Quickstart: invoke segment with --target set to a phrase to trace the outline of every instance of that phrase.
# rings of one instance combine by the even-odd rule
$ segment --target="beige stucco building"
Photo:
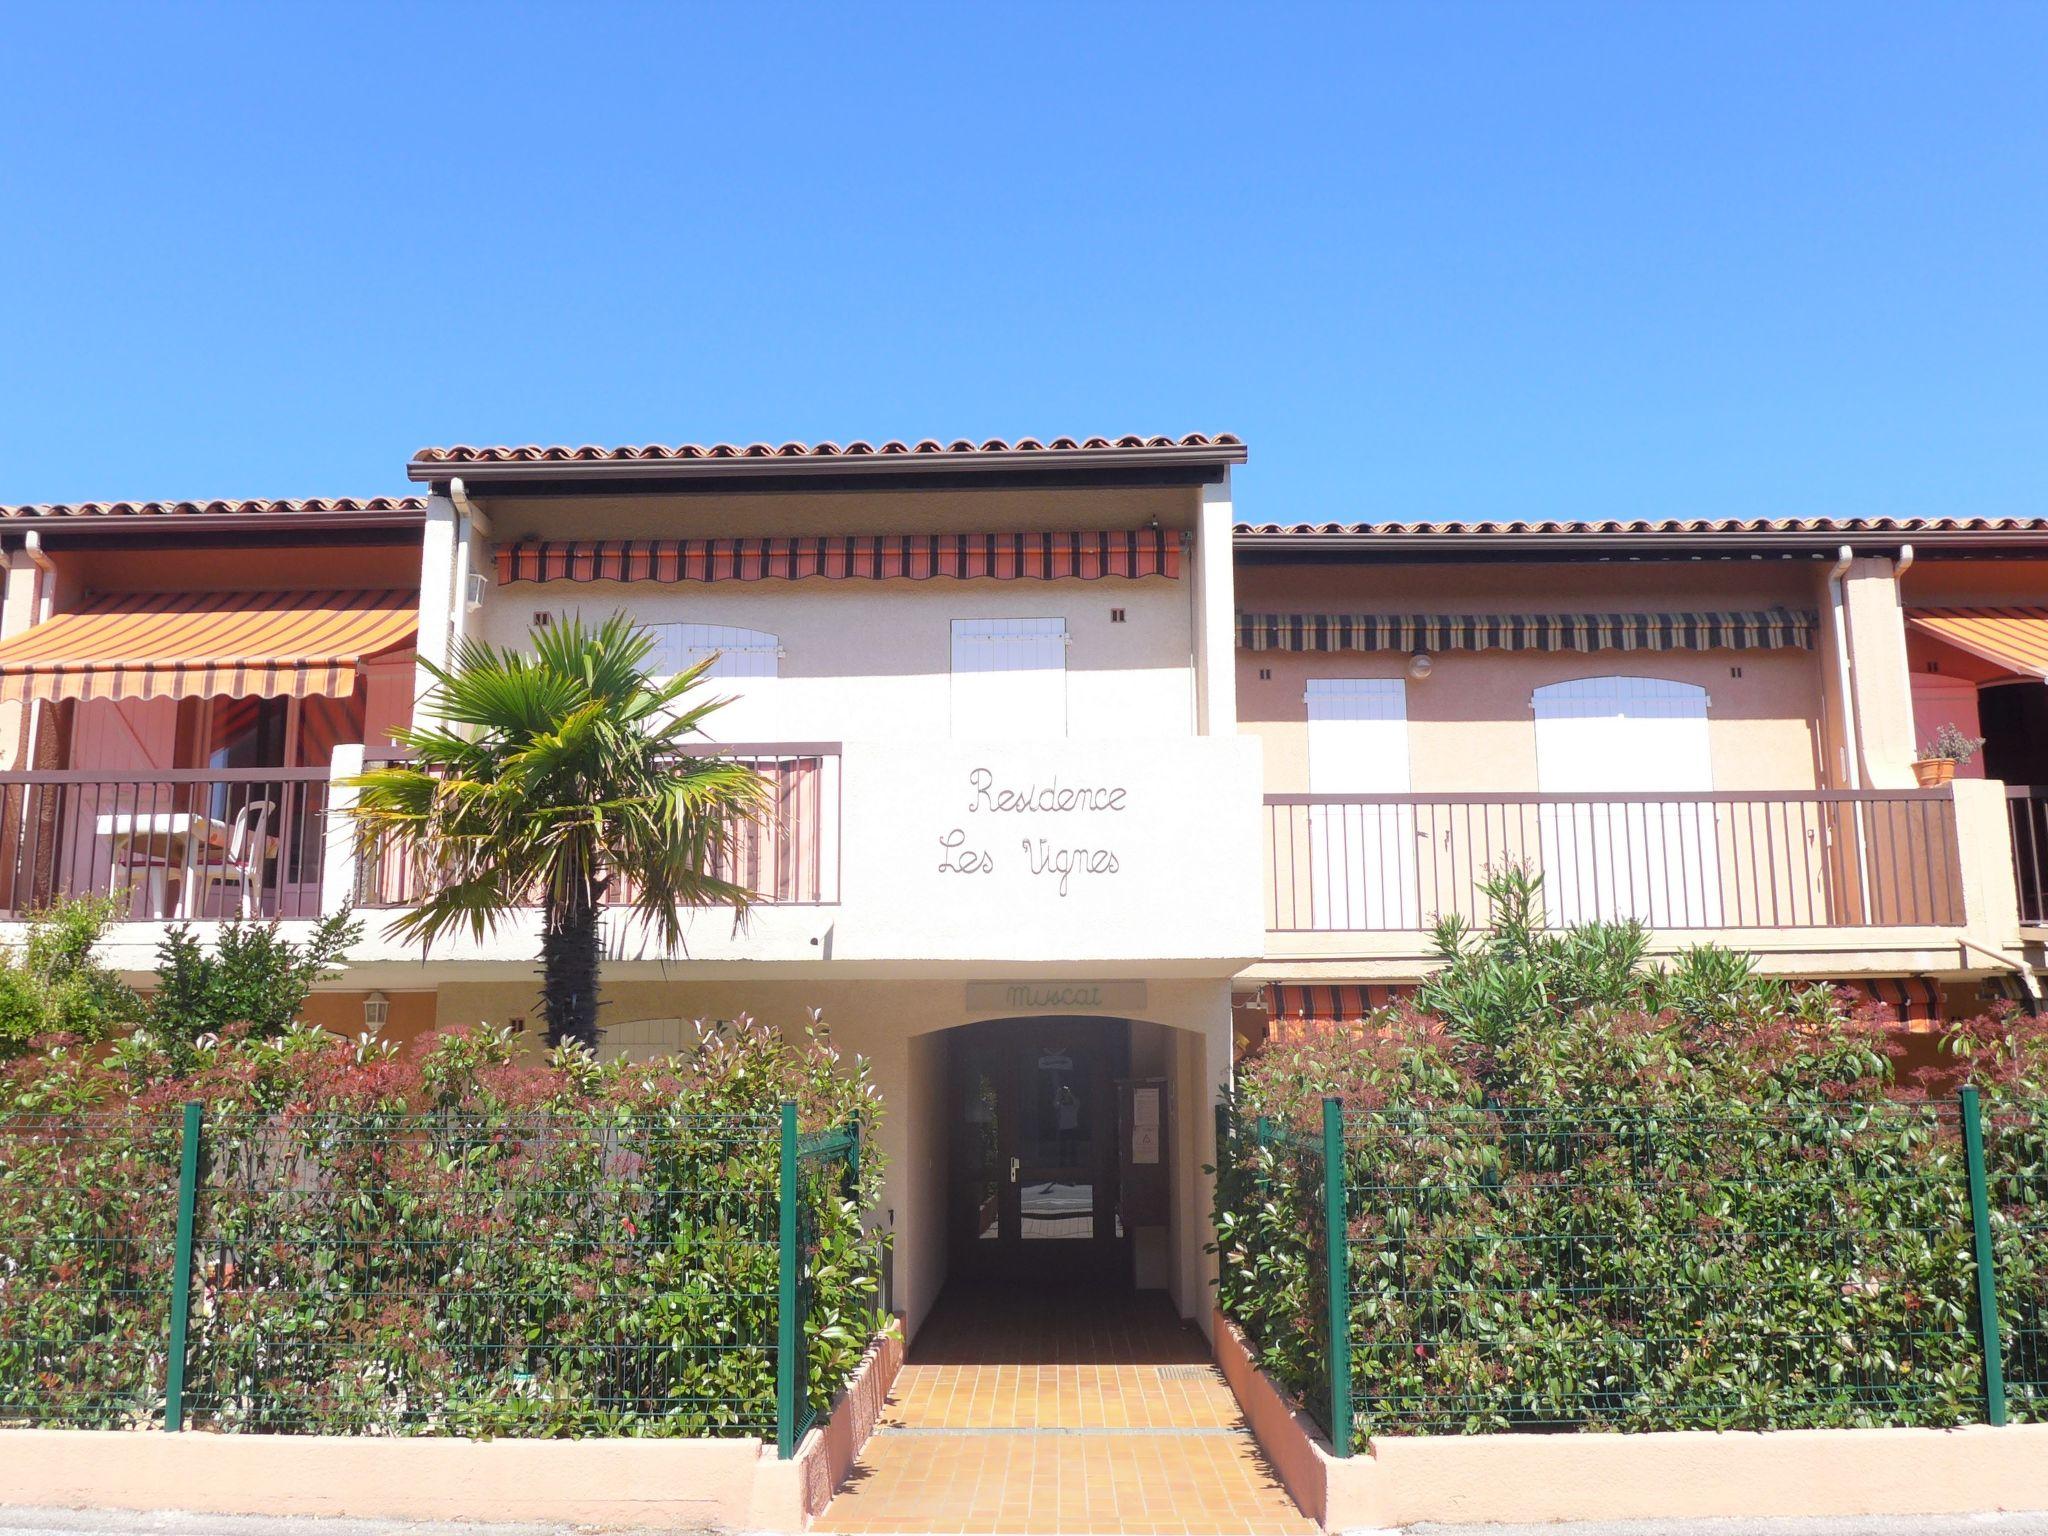
[[[1428,973],[1435,916],[1485,917],[1479,882],[1510,859],[1542,867],[1552,918],[1640,917],[1663,953],[1708,940],[1751,950],[1775,973],[1865,983],[1915,1016],[2038,991],[2048,830],[2026,785],[2047,781],[2048,525],[1980,521],[1291,526],[1237,516],[1232,437],[833,447],[424,450],[408,466],[419,496],[371,501],[4,508],[0,668],[0,901],[7,923],[61,892],[117,893],[128,906],[109,953],[143,978],[167,922],[210,928],[239,912],[299,924],[353,905],[370,926],[344,977],[315,998],[314,1019],[350,1033],[377,1017],[390,1038],[477,1020],[538,1033],[534,916],[423,954],[384,935],[408,878],[340,836],[349,774],[388,753],[437,665],[467,637],[517,647],[540,625],[625,611],[651,631],[669,669],[713,657],[718,747],[754,762],[776,787],[778,813],[737,855],[761,902],[746,924],[701,912],[672,951],[620,920],[609,931],[603,1019],[609,1054],[673,1049],[693,1022],[752,1015],[796,1031],[819,1009],[837,1044],[871,1058],[885,1101],[892,1302],[915,1330],[953,1275],[1080,1274],[1163,1293],[1205,1327],[1213,1112],[1237,1052],[1275,1028],[1352,1018]],[[1917,787],[1915,747],[1946,722],[1990,742],[1952,787]]]

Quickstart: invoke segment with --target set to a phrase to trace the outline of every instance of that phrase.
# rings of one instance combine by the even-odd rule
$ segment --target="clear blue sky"
[[[372,493],[400,489],[406,454],[424,443],[994,436],[1235,430],[1253,445],[1238,504],[1255,519],[1839,513],[2048,513],[2048,4],[1246,6],[990,4],[819,7],[95,6],[0,4],[0,501]]]

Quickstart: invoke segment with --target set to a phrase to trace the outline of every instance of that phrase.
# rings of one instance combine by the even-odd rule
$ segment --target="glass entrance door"
[[[953,1049],[953,1243],[956,1265],[981,1275],[1117,1270],[1124,1252],[1117,1217],[1114,1081],[1123,1070],[1128,1028],[1121,1020],[1052,1018],[992,1022],[960,1030]]]

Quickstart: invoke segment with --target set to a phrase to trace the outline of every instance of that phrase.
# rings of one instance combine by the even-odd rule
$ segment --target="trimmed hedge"
[[[138,1428],[162,1421],[180,1105],[200,1100],[206,1112],[185,1401],[189,1425],[226,1430],[364,1434],[585,1435],[774,1434],[779,1103],[795,1099],[806,1133],[879,1118],[865,1062],[843,1063],[818,1032],[794,1044],[745,1020],[705,1034],[693,1055],[647,1066],[602,1065],[566,1052],[544,1067],[515,1065],[515,1041],[492,1030],[447,1030],[404,1054],[311,1031],[203,1041],[186,1072],[143,1036],[98,1059],[62,1048],[0,1067],[0,1422]],[[880,1159],[868,1154],[853,1175],[842,1158],[804,1160],[805,1400],[822,1411],[880,1327],[877,1247],[861,1228],[880,1191]]]
[[[1329,1371],[1318,1140],[1322,1097],[1343,1100],[1350,1229],[1350,1347],[1356,1440],[1378,1433],[1960,1424],[1983,1414],[1967,1184],[1950,1082],[1932,1099],[1893,1083],[1883,1012],[1816,1008],[1808,998],[1796,1016],[1720,1020],[1592,1006],[1497,1032],[1484,1046],[1413,1011],[1391,1012],[1358,1036],[1267,1048],[1242,1067],[1218,1196],[1221,1306],[1245,1329],[1263,1365],[1326,1419]],[[1943,1044],[1984,1095],[2010,1407],[2014,1420],[2048,1419],[2042,1333],[2048,1314],[2048,1026],[2008,1012],[1953,1026]],[[1250,1129],[1262,1115],[1280,1131],[1260,1142]]]

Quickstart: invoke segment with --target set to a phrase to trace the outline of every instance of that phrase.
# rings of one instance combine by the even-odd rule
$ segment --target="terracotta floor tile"
[[[1198,1332],[1178,1319],[1159,1295],[950,1287],[917,1337],[876,1432],[817,1529],[852,1536],[954,1532],[967,1536],[1312,1536],[1316,1527],[1299,1512],[1266,1463]]]

